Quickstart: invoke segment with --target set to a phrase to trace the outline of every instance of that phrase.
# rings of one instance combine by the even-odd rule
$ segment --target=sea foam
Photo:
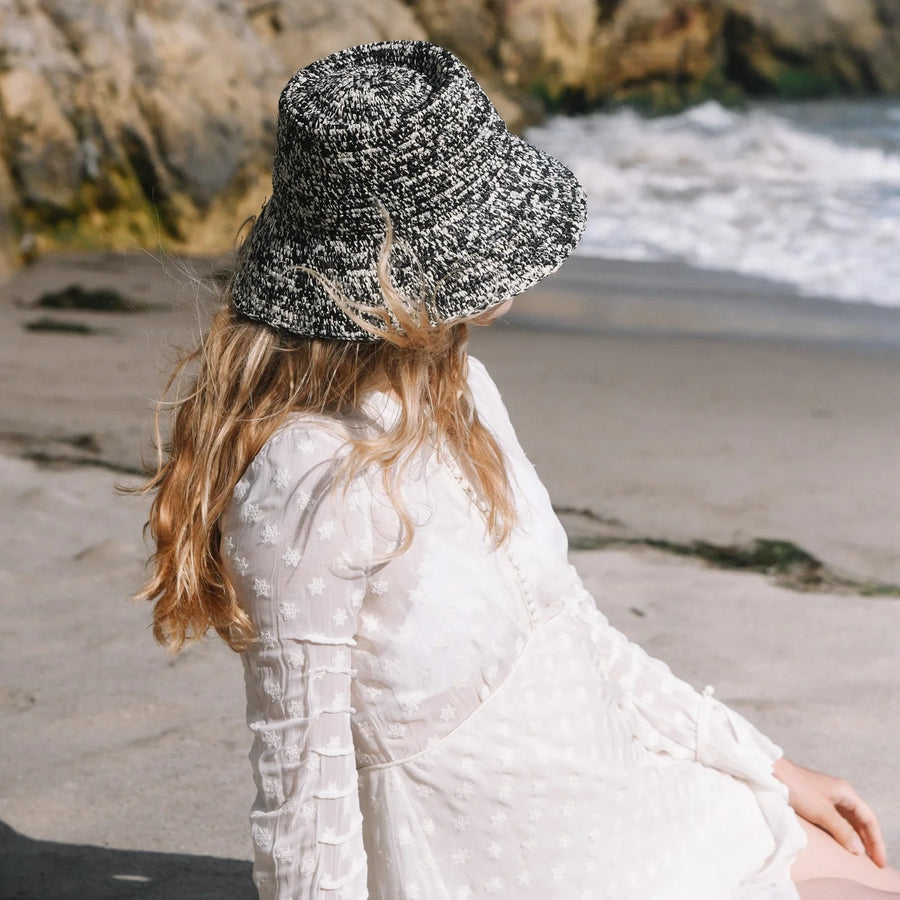
[[[590,201],[588,225],[579,253],[623,259],[677,259],[700,267],[731,270],[787,282],[806,294],[900,306],[900,103],[831,101],[825,103],[756,105],[738,113],[711,101],[674,116],[647,119],[628,109],[576,118],[556,117],[527,133],[527,139],[568,163],[584,185]]]

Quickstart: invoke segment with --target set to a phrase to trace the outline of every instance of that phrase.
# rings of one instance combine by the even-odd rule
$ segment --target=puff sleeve
[[[294,424],[275,433],[237,484],[231,506],[223,518],[222,551],[240,599],[252,620],[258,636],[243,656],[248,724],[254,736],[250,756],[257,793],[250,817],[255,856],[254,878],[262,900],[306,900],[311,897],[356,900],[367,896],[367,874],[351,727],[351,654],[371,556],[370,498],[362,478],[334,490],[344,439],[321,426]]]

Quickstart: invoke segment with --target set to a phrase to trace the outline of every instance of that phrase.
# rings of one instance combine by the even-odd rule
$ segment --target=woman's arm
[[[742,716],[714,698],[711,686],[700,693],[686,682],[674,675],[666,664],[651,656],[613,627],[597,608],[592,596],[583,586],[574,568],[570,568],[569,578],[572,588],[566,599],[570,609],[588,630],[597,649],[603,671],[620,692],[619,703],[632,713],[638,737],[648,748],[682,758],[693,758],[709,766],[747,780],[764,782],[771,779],[773,763],[783,755],[780,749]]]
[[[244,655],[248,723],[255,736],[250,756],[258,794],[250,818],[255,851],[254,877],[263,900],[299,900],[340,888],[340,897],[365,898],[367,878],[351,729],[351,651],[371,553],[366,491],[354,484],[346,494],[333,490],[341,440],[320,429],[293,426],[275,435],[238,483],[222,546],[258,636]]]
[[[618,703],[631,712],[636,734],[646,747],[681,758],[692,758],[745,779],[765,782],[779,790],[781,786],[772,777],[772,763],[781,756],[782,751],[739,715],[714,699],[711,687],[701,693],[671,673],[670,669],[612,627],[567,559],[567,538],[555,517],[549,497],[533,472],[516,436],[499,392],[482,364],[470,356],[470,385],[477,400],[478,414],[497,437],[505,453],[529,483],[529,496],[536,515],[552,521],[554,552],[543,557],[554,567],[554,580],[569,609],[590,634],[610,685],[619,692]]]

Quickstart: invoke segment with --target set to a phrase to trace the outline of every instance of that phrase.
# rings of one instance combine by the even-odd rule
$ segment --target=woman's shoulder
[[[298,412],[289,415],[273,432],[249,462],[237,485],[236,496],[247,491],[255,482],[270,482],[279,490],[308,479],[315,474],[335,473],[340,463],[349,451],[351,438],[348,428],[341,419]]]
[[[329,416],[300,411],[289,414],[267,440],[260,452],[270,453],[279,450],[291,450],[298,451],[300,456],[316,454],[335,455],[353,439],[353,428],[345,417]]]
[[[479,416],[501,441],[515,440],[514,430],[500,392],[497,386],[481,361],[470,355],[468,384]]]
[[[500,391],[484,364],[476,357],[469,355],[468,360],[469,365],[468,384],[470,389],[477,402],[483,402],[501,407],[505,408]]]
[[[244,520],[249,515],[262,515],[267,509],[272,513],[289,508],[310,512],[321,505],[324,498],[341,485],[345,485],[344,497],[359,498],[365,480],[361,472],[343,481],[342,464],[351,448],[349,433],[342,420],[303,413],[292,413],[268,438],[243,471],[232,492],[232,504]]]
[[[293,478],[301,476],[313,469],[319,469],[330,463],[339,463],[349,452],[354,436],[354,426],[342,418],[298,412],[289,415],[272,433],[251,461],[247,469],[248,475],[263,468],[277,468]]]
[[[491,388],[496,391],[496,387],[484,364],[477,358],[469,353],[468,358],[468,381],[470,388],[474,390],[477,387]]]

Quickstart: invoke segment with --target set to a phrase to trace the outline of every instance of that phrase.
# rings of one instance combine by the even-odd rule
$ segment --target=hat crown
[[[379,216],[375,199],[387,202],[415,196],[422,189],[421,176],[434,171],[433,161],[438,157],[448,164],[486,128],[505,130],[505,126],[472,74],[448,50],[422,42],[400,41],[364,45],[334,54],[299,71],[286,85],[279,102],[278,133],[273,179],[274,199],[290,206],[302,227],[310,227],[310,220],[335,228],[350,210],[365,216]],[[403,202],[390,212],[402,214]],[[440,190],[440,185],[430,184],[431,190]]]
[[[297,78],[281,95],[279,126],[285,129],[317,137],[320,144],[336,153],[382,139],[402,126],[411,116],[415,117],[434,95],[436,88],[422,73],[405,66],[390,66],[371,63],[363,65],[323,72],[317,77]]]
[[[279,128],[285,136],[296,135],[314,136],[322,148],[334,152],[370,149],[407,135],[415,127],[439,130],[457,120],[468,121],[473,110],[481,120],[495,111],[474,77],[456,57],[444,48],[417,41],[394,41],[352,47],[313,63],[296,73],[283,90],[279,102]]]

